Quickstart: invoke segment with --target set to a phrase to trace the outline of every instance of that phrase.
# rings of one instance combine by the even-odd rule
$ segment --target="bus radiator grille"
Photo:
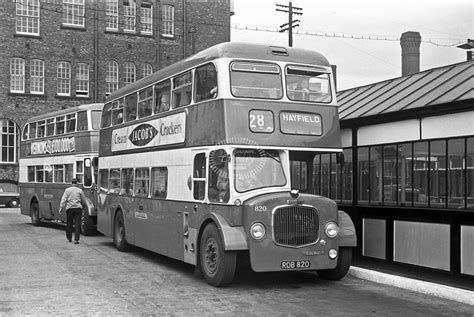
[[[315,243],[318,241],[319,231],[319,219],[317,211],[315,208],[304,206],[284,206],[276,209],[273,214],[273,236],[275,243],[284,246],[295,247],[299,247]]]

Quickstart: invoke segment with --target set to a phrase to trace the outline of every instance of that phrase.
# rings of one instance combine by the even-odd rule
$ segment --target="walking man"
[[[74,223],[75,233],[74,237],[75,239],[75,244],[79,244],[80,234],[81,227],[80,227],[82,212],[83,209],[86,205],[86,200],[83,190],[76,186],[78,182],[76,178],[72,178],[72,186],[66,188],[61,200],[59,214],[66,210],[67,221],[66,232],[67,241],[71,242],[72,240],[73,223]]]

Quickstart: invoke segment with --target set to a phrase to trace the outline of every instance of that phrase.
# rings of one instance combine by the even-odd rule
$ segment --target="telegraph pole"
[[[299,19],[293,20],[293,15],[302,15],[302,8],[293,6],[291,1],[290,0],[289,5],[285,5],[277,4],[275,5],[277,6],[276,11],[280,11],[283,12],[288,13],[288,23],[287,23],[280,25],[280,29],[279,32],[284,32],[288,30],[289,32],[289,46],[292,47],[293,45],[293,36],[292,29],[300,25],[297,23],[302,21],[298,20]],[[284,8],[285,9],[280,9],[280,8]]]

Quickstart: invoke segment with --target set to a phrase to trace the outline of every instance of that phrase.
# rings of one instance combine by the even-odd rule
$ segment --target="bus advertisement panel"
[[[323,55],[308,50],[241,43],[224,43],[208,49],[123,88],[109,96],[104,106],[101,122],[99,158],[99,181],[97,189],[98,230],[105,235],[112,237],[117,248],[124,252],[132,244],[194,265],[211,285],[222,286],[231,282],[234,276],[238,254],[248,254],[252,270],[259,272],[278,271],[317,271],[320,276],[329,279],[339,279],[345,276],[349,269],[356,240],[354,225],[346,213],[339,211],[335,202],[325,197],[314,195],[313,177],[318,166],[315,157],[322,153],[342,153],[341,139],[333,78],[330,65]]]
[[[77,178],[80,186],[84,189],[88,203],[83,212],[81,224],[82,231],[86,236],[95,233],[97,220],[97,211],[95,207],[93,186],[96,184],[99,143],[99,133],[101,113],[103,104],[88,104],[49,113],[32,118],[24,125],[20,147],[19,174],[19,183],[21,207],[21,213],[30,216],[33,224],[38,225],[44,220],[65,222],[65,213],[59,215],[59,205],[63,192],[71,183],[73,177]]]

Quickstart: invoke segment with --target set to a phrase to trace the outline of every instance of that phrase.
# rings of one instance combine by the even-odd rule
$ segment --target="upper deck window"
[[[324,70],[312,67],[294,66],[287,66],[286,71],[286,80],[288,99],[296,101],[304,101],[317,102],[330,103],[332,100],[330,85],[329,74]]]
[[[181,107],[190,104],[191,100],[192,86],[192,75],[191,71],[181,75],[173,79],[173,102],[174,108]]]
[[[235,62],[231,64],[231,90],[233,95],[237,97],[271,99],[281,99],[283,95],[283,91],[280,67],[275,64],[271,64],[248,62]]]
[[[217,83],[217,73],[214,64],[207,64],[197,68],[195,72],[195,102],[199,102],[205,100],[212,99],[217,97],[218,90]]]
[[[101,125],[102,128],[110,126],[112,121],[112,109],[113,103],[108,103],[106,104],[105,104],[102,112]]]

